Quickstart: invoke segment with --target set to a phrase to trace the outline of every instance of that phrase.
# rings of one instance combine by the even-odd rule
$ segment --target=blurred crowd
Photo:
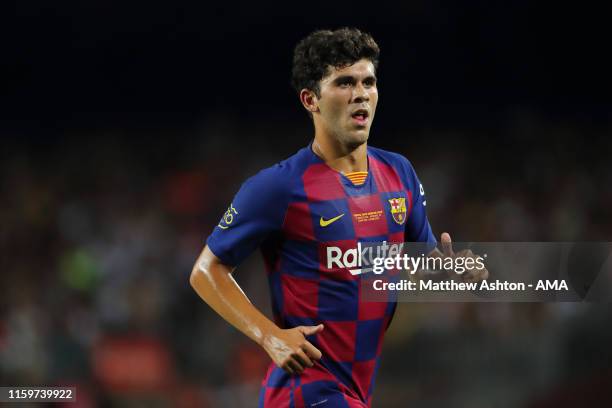
[[[11,136],[3,140],[0,167],[0,262],[2,266],[0,308],[0,385],[77,385],[77,406],[179,406],[254,407],[268,359],[265,353],[217,316],[195,295],[187,280],[205,240],[245,178],[286,157],[309,142],[311,131],[306,121],[297,129],[285,123],[247,125],[232,117],[209,116],[190,129],[87,131],[51,138]],[[469,303],[401,304],[387,336],[373,406],[534,407],[589,406],[589,398],[609,396],[612,383],[612,313],[608,305],[568,303],[489,304]],[[448,230],[456,241],[612,241],[611,127],[547,119],[525,112],[511,115],[507,122],[490,129],[429,129],[372,131],[371,145],[403,153],[411,160],[427,191],[429,218],[436,235]],[[269,314],[268,290],[259,254],[252,255],[235,276],[253,302]]]

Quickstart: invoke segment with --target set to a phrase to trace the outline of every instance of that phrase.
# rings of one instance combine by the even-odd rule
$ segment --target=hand
[[[458,251],[460,252],[455,253],[452,248],[452,241],[450,235],[446,232],[441,235],[441,243],[444,256],[456,258],[457,257],[470,258],[474,259],[478,257],[469,249]],[[448,273],[452,273],[453,277],[460,277],[461,280],[465,282],[476,282],[488,279],[489,273],[486,268],[479,269],[475,267],[468,269],[467,267],[465,272],[460,275],[453,271]]]
[[[316,326],[300,326],[286,330],[281,329],[277,332],[267,336],[263,339],[262,346],[277,366],[283,369],[290,374],[301,374],[305,368],[314,366],[313,360],[319,360],[322,356],[321,352],[308,341],[307,342],[306,337],[321,332],[324,328],[323,323]]]

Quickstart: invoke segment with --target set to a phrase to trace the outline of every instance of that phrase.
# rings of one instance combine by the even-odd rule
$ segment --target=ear
[[[319,110],[318,102],[318,98],[316,94],[311,90],[305,88],[300,91],[299,97],[302,104],[310,113],[318,112]]]

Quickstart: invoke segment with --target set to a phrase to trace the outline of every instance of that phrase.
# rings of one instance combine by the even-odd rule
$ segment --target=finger
[[[473,269],[466,273],[464,277],[464,281],[469,282],[478,282],[482,280],[486,280],[488,277],[488,270],[486,269],[478,270],[480,269]]]
[[[295,358],[291,358],[288,363],[288,365],[292,368],[294,373],[297,374],[299,374],[303,372],[304,368]]]
[[[475,258],[475,256],[471,249],[464,249],[454,253],[455,256],[469,258]]]
[[[312,361],[306,354],[303,350],[299,350],[296,354],[295,357],[298,362],[304,367],[311,367],[314,365]]]
[[[427,255],[429,256],[427,257],[436,258],[443,258],[444,256],[444,255],[437,247]]]
[[[444,255],[448,257],[452,257],[453,256],[452,243],[450,235],[448,233],[444,232],[441,236],[441,243]]]
[[[468,283],[477,282],[478,280],[475,275],[474,271],[467,271],[462,275],[462,279],[463,281]]]
[[[321,359],[322,355],[321,351],[319,350],[313,345],[309,342],[306,342],[303,348],[307,355],[312,359],[318,360]]]
[[[323,324],[320,324],[316,326],[299,326],[300,331],[301,331],[304,336],[310,336],[322,331],[324,327]]]
[[[285,363],[281,368],[287,372],[288,374],[293,375],[294,373],[294,371],[292,367],[287,363]]]

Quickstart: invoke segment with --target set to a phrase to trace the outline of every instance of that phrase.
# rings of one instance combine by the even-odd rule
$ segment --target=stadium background
[[[299,39],[316,28],[357,26],[373,34],[382,49],[379,77],[380,100],[370,144],[403,153],[413,162],[428,193],[429,218],[436,234],[449,230],[455,241],[611,241],[612,172],[610,168],[612,125],[606,13],[585,3],[549,4],[526,1],[414,1],[407,4],[235,4],[177,1],[170,7],[160,2],[69,1],[52,5],[36,0],[18,3],[3,26],[0,209],[0,385],[77,384],[80,406],[252,406],[268,360],[266,354],[209,310],[187,284],[192,265],[207,236],[245,178],[308,144],[313,129],[289,85],[292,48]],[[609,305],[534,304],[402,304],[387,336],[375,394],[375,406],[531,407],[602,406],[610,403],[612,316]],[[255,254],[235,275],[256,305],[269,311],[268,294],[259,254]]]

